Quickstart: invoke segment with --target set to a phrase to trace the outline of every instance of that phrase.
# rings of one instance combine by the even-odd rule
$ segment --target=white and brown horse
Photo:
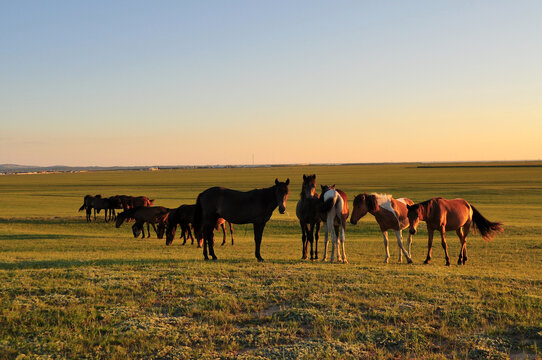
[[[322,207],[321,212],[322,220],[326,222],[325,231],[324,255],[322,261],[327,261],[327,255],[328,233],[331,233],[331,243],[332,241],[331,257],[330,261],[333,262],[335,258],[335,248],[337,248],[337,261],[344,263],[348,263],[344,248],[346,222],[349,215],[349,210],[346,193],[339,189],[335,189],[335,185],[329,186],[321,186],[322,192],[320,198],[322,201]]]
[[[408,263],[412,263],[411,254],[412,233],[408,237],[408,251],[404,248],[402,238],[402,230],[409,226],[407,205],[414,205],[413,201],[407,198],[394,199],[392,195],[382,194],[368,194],[364,193],[356,196],[353,203],[353,211],[349,222],[355,225],[364,216],[368,213],[372,214],[380,227],[383,236],[386,255],[384,262],[387,263],[390,257],[388,242],[388,230],[394,230],[399,248],[399,256],[398,261],[402,263],[402,255],[404,254]]]
[[[429,200],[416,204],[407,206],[408,210],[408,217],[410,226],[409,230],[410,234],[415,234],[420,221],[425,221],[427,226],[428,234],[428,250],[427,257],[424,263],[429,263],[431,259],[433,236],[434,231],[437,230],[441,233],[441,243],[445,253],[446,265],[450,265],[445,234],[448,231],[455,230],[461,242],[461,247],[458,261],[458,265],[464,264],[467,260],[467,252],[466,239],[472,224],[474,231],[477,227],[485,241],[489,241],[495,234],[503,231],[502,223],[489,221],[473,206],[463,199],[454,199],[450,200],[436,197]]]

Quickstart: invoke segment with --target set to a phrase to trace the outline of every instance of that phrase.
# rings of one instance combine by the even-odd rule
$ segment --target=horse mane
[[[378,205],[382,205],[388,202],[390,202],[393,197],[393,196],[389,194],[371,193],[371,195],[375,196],[376,202],[377,200]]]

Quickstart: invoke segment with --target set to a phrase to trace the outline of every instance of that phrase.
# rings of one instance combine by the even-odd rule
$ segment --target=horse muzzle
[[[285,208],[285,207],[281,205],[280,207],[279,205],[279,210],[278,208],[280,214],[284,214],[286,209]]]
[[[409,234],[414,235],[418,232],[417,231],[416,229],[409,229]]]

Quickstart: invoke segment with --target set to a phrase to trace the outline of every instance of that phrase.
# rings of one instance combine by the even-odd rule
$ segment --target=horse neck
[[[425,221],[427,218],[429,207],[429,203],[421,205],[420,206],[418,212],[419,218],[420,220]]]
[[[268,188],[260,189],[255,190],[259,192],[260,192],[265,200],[268,200],[267,205],[270,210],[273,211],[278,205],[276,202],[275,195],[275,191],[276,185],[273,186]]]

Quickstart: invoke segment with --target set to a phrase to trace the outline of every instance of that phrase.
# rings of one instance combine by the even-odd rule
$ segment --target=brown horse
[[[153,205],[154,201],[145,196],[137,196],[137,197],[125,195],[117,195],[110,197],[115,199],[116,201],[120,202],[120,206],[124,211],[138,207],[149,207]]]
[[[318,259],[318,245],[319,233],[321,222],[321,211],[322,205],[316,192],[316,175],[314,174],[309,176],[303,175],[303,180],[302,189],[299,200],[296,207],[296,215],[299,220],[302,232],[302,259],[307,259],[308,245],[310,242],[310,260]],[[313,252],[313,242],[315,247]]]
[[[194,226],[196,235],[202,234],[204,239],[203,254],[205,259],[208,260],[207,249],[213,260],[217,259],[214,250],[214,231],[218,218],[222,217],[228,222],[236,224],[243,224],[252,223],[254,228],[255,255],[259,262],[263,261],[260,252],[263,231],[274,210],[278,207],[281,214],[285,212],[286,203],[289,192],[289,179],[284,182],[280,182],[275,178],[275,185],[268,188],[251,190],[244,192],[218,187],[209,188],[198,195],[196,206]]]
[[[378,224],[383,235],[386,254],[384,262],[387,263],[390,257],[388,242],[388,230],[395,230],[397,241],[399,248],[399,262],[402,262],[402,255],[404,254],[408,263],[412,263],[411,254],[411,248],[412,234],[409,233],[408,240],[408,253],[404,248],[402,240],[402,230],[408,227],[409,223],[407,215],[407,205],[414,205],[413,201],[407,198],[394,199],[391,195],[377,194],[368,194],[364,193],[356,196],[353,203],[353,211],[349,222],[355,225],[364,216],[369,212],[374,217]]]
[[[147,229],[148,237],[150,237],[150,229],[149,225],[150,223],[160,239],[160,237],[156,229],[155,224],[160,222],[164,215],[168,213],[171,210],[164,207],[158,206],[152,207],[138,207],[119,213],[116,220],[116,228],[119,228],[126,219],[134,219],[135,223],[132,225],[132,229],[134,237],[137,238],[142,231],[142,238],[145,238],[144,225],[147,222]]]
[[[172,210],[162,218],[157,228],[157,233],[161,239],[165,231],[166,235],[166,245],[170,245],[174,238],[177,225],[179,225],[181,229],[181,236],[184,240],[182,245],[185,245],[188,237],[191,238],[191,244],[194,245],[194,238],[190,226],[194,221],[195,204],[193,205],[182,205],[177,208]],[[225,221],[223,218],[219,218],[215,227],[215,231],[221,227],[223,231],[223,240],[222,245],[226,244],[226,232]],[[230,222],[229,224],[232,242],[232,246],[234,243],[233,230],[233,226]],[[203,246],[203,238],[198,238],[198,248]]]
[[[116,202],[108,198],[103,198],[99,195],[92,196],[90,195],[85,195],[83,205],[79,209],[79,211],[86,210],[86,218],[87,222],[91,222],[92,209],[94,209],[94,219],[96,222],[96,213],[98,213],[102,210],[105,210],[105,217],[104,219],[106,223],[113,218],[114,210]]]
[[[458,265],[464,264],[467,260],[467,252],[466,239],[472,223],[474,231],[477,227],[485,241],[491,240],[495,234],[503,231],[502,223],[489,221],[473,206],[463,199],[454,199],[450,200],[436,197],[429,200],[416,204],[407,206],[408,210],[408,217],[410,226],[409,230],[410,234],[415,234],[420,221],[425,221],[427,226],[428,234],[428,250],[427,257],[424,263],[429,263],[431,259],[433,236],[434,231],[437,230],[441,233],[441,243],[445,253],[446,265],[450,265],[445,234],[446,231],[455,230],[461,242],[461,249],[459,254]]]
[[[329,186],[321,186],[322,191],[320,197],[322,203],[321,214],[322,220],[326,222],[325,235],[324,256],[322,261],[327,261],[327,253],[328,233],[331,233],[331,243],[332,241],[331,257],[330,261],[333,262],[335,254],[335,246],[337,249],[337,259],[339,262],[348,263],[344,248],[346,222],[349,215],[349,210],[346,193],[339,189],[335,189],[335,185]],[[340,233],[340,244],[339,241],[339,231]]]

